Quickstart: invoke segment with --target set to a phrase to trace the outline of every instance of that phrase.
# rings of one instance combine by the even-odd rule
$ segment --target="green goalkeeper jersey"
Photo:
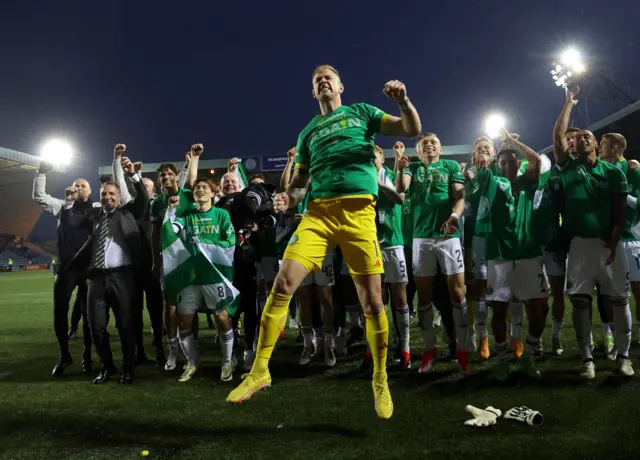
[[[411,163],[408,168],[404,170],[404,174],[412,177],[407,193],[411,198],[413,210],[413,238],[440,238],[445,236],[441,228],[451,215],[454,202],[452,193],[454,184],[464,185],[464,178],[459,164],[452,160],[441,159],[435,163],[425,164],[421,162]],[[459,227],[450,237],[460,237]]]
[[[367,104],[359,103],[349,106],[342,106],[328,115],[318,115],[303,129],[298,138],[295,168],[308,170],[313,186],[311,190],[309,200],[333,198],[344,196],[370,195],[377,197],[378,190],[377,173],[375,165],[374,140],[375,134],[383,132],[387,116],[383,111]]]

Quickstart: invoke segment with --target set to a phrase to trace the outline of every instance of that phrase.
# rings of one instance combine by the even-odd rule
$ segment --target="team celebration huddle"
[[[364,103],[342,105],[343,83],[336,68],[323,64],[313,71],[311,83],[320,111],[301,132],[278,185],[268,184],[260,173],[247,179],[242,163],[233,158],[219,184],[197,174],[204,145],[193,144],[181,171],[169,163],[159,165],[156,181],[141,176],[141,165],[128,158],[126,144],[115,145],[112,177],[103,178],[97,203],[91,200],[89,182],[78,178],[60,200],[45,192],[48,164],[42,163],[34,184],[34,200],[58,218],[58,260],[54,293],[54,326],[61,353],[52,375],[60,377],[73,362],[69,347],[68,303],[76,286],[84,318],[82,370],[93,373],[92,347],[101,361],[92,383],[104,384],[118,373],[106,328],[112,310],[122,346],[121,384],[135,383],[135,366],[147,362],[143,341],[143,310],[145,303],[151,323],[156,362],[186,384],[199,371],[199,313],[205,313],[209,329],[216,328],[221,356],[221,381],[242,380],[226,399],[231,404],[245,403],[272,383],[268,364],[287,323],[300,325],[301,366],[317,359],[332,368],[353,342],[364,340],[367,348],[360,370],[371,375],[374,406],[378,418],[391,419],[394,408],[387,377],[388,366],[432,374],[439,357],[437,333],[441,330],[449,355],[464,377],[473,372],[469,359],[477,353],[483,361],[494,355],[492,378],[507,381],[513,359],[530,379],[542,377],[536,364],[550,311],[552,353],[561,355],[566,295],[571,302],[573,323],[581,359],[579,373],[584,380],[596,378],[591,308],[596,300],[602,323],[606,356],[624,378],[635,375],[629,355],[633,326],[629,297],[640,295],[640,243],[635,234],[636,195],[640,182],[638,163],[625,161],[626,139],[614,132],[597,139],[590,131],[568,126],[579,99],[579,87],[567,92],[564,105],[553,129],[553,159],[536,152],[519,135],[503,129],[497,142],[485,136],[475,140],[469,165],[444,158],[438,134],[426,132],[402,82],[394,80],[384,84],[383,94],[398,104],[396,116]],[[375,144],[376,134],[410,139],[418,158],[407,157],[404,142],[396,142],[394,168],[386,167],[384,151]],[[410,329],[415,316],[423,341],[421,362],[412,362]],[[234,345],[243,340],[243,356],[235,356]]]

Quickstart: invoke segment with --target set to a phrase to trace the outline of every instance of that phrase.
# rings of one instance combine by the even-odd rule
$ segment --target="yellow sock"
[[[374,372],[386,372],[386,368],[389,328],[386,312],[383,309],[379,314],[365,313],[366,327],[366,334],[369,345],[370,345],[374,368]]]
[[[290,300],[293,296],[278,293],[271,291],[264,308],[260,323],[260,328],[255,360],[252,368],[251,373],[260,375],[268,372],[268,364],[274,347],[282,330],[283,321],[286,317]]]

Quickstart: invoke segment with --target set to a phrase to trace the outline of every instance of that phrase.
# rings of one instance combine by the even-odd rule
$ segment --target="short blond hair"
[[[627,142],[624,136],[618,133],[607,133],[602,136],[602,140],[606,139],[610,140],[611,144],[615,147],[617,147],[623,152],[627,149]]]
[[[495,147],[493,142],[489,137],[485,136],[481,136],[474,141],[473,145],[473,149],[475,152],[476,145],[480,142],[484,141],[490,144],[490,145],[495,151]]]
[[[332,66],[328,64],[324,64],[317,67],[316,67],[312,74],[312,79],[314,78],[317,73],[323,70],[329,70],[335,74],[338,78],[339,79],[341,79],[339,72]]]
[[[374,145],[374,151],[378,154],[380,154],[384,155],[384,151],[380,146],[376,145]]]

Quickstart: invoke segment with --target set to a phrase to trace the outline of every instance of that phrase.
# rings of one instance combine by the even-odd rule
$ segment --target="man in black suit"
[[[120,208],[121,195],[119,186],[113,182],[107,182],[102,185],[100,192],[101,207],[97,212],[87,213],[94,230],[91,237],[71,262],[71,266],[88,270],[88,315],[93,340],[102,361],[102,370],[92,382],[99,385],[110,379],[117,371],[114,364],[107,330],[109,307],[113,310],[121,341],[123,357],[123,373],[119,383],[132,384],[134,379],[133,375],[135,359],[135,328],[136,322],[134,302],[135,292],[135,273],[141,269],[141,234],[136,220],[142,216],[147,206],[148,196],[139,176],[135,172],[133,163],[124,156],[122,162],[123,169],[133,184],[136,192],[135,200]]]
[[[141,231],[141,243],[142,251],[141,269],[136,273],[135,294],[135,302],[136,324],[135,328],[136,344],[136,365],[148,364],[148,360],[144,348],[143,322],[144,299],[146,293],[146,305],[150,319],[153,337],[152,343],[155,348],[155,358],[157,365],[164,367],[166,360],[163,347],[163,295],[160,281],[153,273],[153,253],[151,245],[151,238],[152,226],[150,218],[150,204],[156,196],[155,183],[147,178],[142,178],[142,183],[147,192],[149,204],[137,223]],[[122,156],[126,150],[126,144],[116,144],[114,149],[113,172],[113,180],[121,189],[121,205],[125,205],[133,200],[136,193],[132,182],[126,180],[121,162]],[[185,163],[185,171],[189,165]]]

